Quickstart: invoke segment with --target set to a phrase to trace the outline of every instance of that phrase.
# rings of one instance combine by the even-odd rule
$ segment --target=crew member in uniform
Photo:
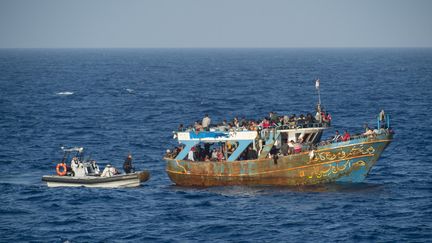
[[[123,167],[124,170],[126,174],[131,173],[135,172],[134,171],[134,169],[132,165],[132,158],[131,154],[128,154],[128,155],[124,162]]]

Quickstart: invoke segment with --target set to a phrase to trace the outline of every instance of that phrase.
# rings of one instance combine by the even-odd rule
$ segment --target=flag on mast
[[[318,89],[319,89],[320,84],[320,80],[318,79],[317,78],[315,86],[317,90]]]

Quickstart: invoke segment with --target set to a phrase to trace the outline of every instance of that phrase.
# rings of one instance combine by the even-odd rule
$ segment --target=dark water
[[[277,241],[302,242],[306,241],[423,242],[432,240],[432,131],[431,127],[432,101],[432,49],[253,49],[113,50],[77,50],[0,50],[0,231],[0,242],[29,241],[55,242],[142,241]],[[321,78],[322,102],[332,114],[335,128],[359,132],[365,122],[375,125],[374,118],[382,107],[392,115],[392,125],[396,132],[395,140],[387,149],[364,183],[351,185],[330,185],[310,187],[247,187],[185,188],[172,185],[164,170],[165,163],[161,158],[165,150],[174,145],[171,133],[179,123],[189,124],[209,113],[213,120],[232,119],[234,115],[258,118],[267,115],[271,110],[283,113],[311,112],[317,99],[314,86],[314,77]],[[60,145],[84,146],[101,165],[110,162],[119,167],[129,151],[133,154],[136,167],[150,169],[152,179],[139,188],[127,189],[47,188],[40,180],[42,175],[53,174],[55,165],[61,157]],[[70,96],[59,92],[74,92]]]

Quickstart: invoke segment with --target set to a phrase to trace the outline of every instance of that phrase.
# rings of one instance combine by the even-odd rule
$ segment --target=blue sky
[[[358,0],[268,0],[264,1],[250,0],[219,0],[215,1],[197,0],[157,0],[153,1],[119,0],[36,0],[0,0],[0,48],[103,48],[116,47],[120,48],[199,47],[344,47],[432,47],[432,0]]]

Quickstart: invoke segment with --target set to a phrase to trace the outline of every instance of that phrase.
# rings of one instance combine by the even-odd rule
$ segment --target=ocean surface
[[[0,53],[0,215],[0,242],[34,241],[39,242],[187,242],[191,241],[216,242],[222,241],[274,242],[432,242],[432,49],[2,49]],[[173,185],[165,173],[164,151],[176,144],[171,135],[180,123],[191,124],[208,113],[214,122],[235,117],[262,118],[272,111],[282,114],[298,114],[312,112],[317,101],[314,78],[321,78],[321,102],[332,115],[334,129],[347,129],[352,133],[360,132],[365,122],[374,127],[376,116],[382,108],[392,117],[391,123],[396,133],[394,141],[386,150],[363,184],[334,184],[306,187],[242,187],[187,188]],[[55,174],[55,166],[62,157],[61,146],[81,146],[102,166],[110,163],[120,168],[128,152],[133,154],[135,167],[151,171],[151,179],[136,189],[48,188],[41,180],[42,175]],[[332,136],[332,129],[324,137]]]

